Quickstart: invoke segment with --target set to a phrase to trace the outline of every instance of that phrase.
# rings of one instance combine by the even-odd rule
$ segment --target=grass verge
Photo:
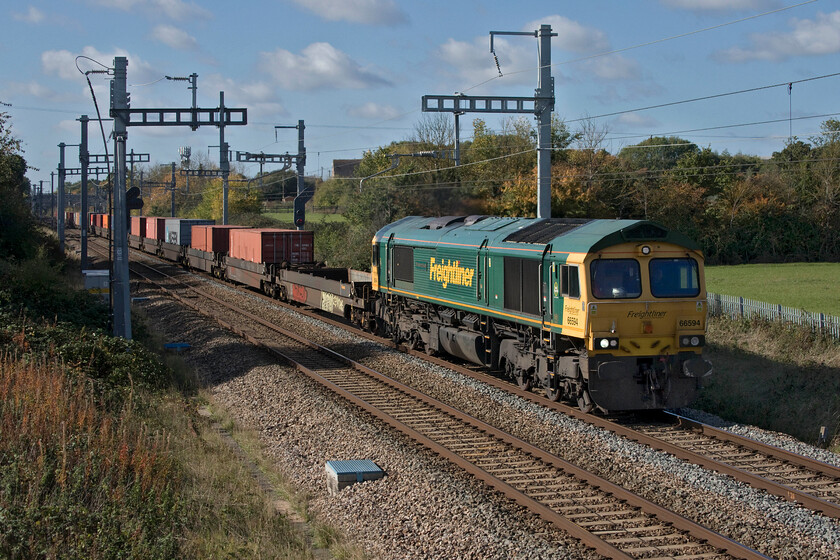
[[[66,288],[60,268],[43,263],[0,263],[0,391],[0,558],[85,558],[89,559],[254,558],[297,559],[317,558],[320,526],[303,533],[277,506],[275,492],[266,492],[248,467],[252,460],[271,478],[282,479],[263,456],[257,435],[234,426],[233,421],[199,415],[198,409],[207,405],[208,397],[199,391],[194,374],[174,356],[165,361],[138,342],[109,337],[101,327],[107,324],[107,311],[93,298]],[[324,541],[334,558],[362,559],[365,555],[343,543],[340,533],[328,528],[324,532],[335,537]],[[248,462],[230,448],[217,425],[228,425],[247,451]],[[137,328],[148,344],[160,348],[147,329]],[[307,497],[294,497],[299,510],[308,512]]]
[[[840,344],[833,340],[816,336],[806,329],[760,320],[739,320],[717,317],[709,320],[707,356],[716,368],[694,406],[730,420],[790,434],[805,442],[816,443],[822,426],[827,428],[832,450],[840,453]]]

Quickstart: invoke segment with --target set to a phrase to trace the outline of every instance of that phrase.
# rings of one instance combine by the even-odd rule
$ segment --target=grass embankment
[[[827,428],[832,451],[840,453],[840,343],[816,336],[804,329],[760,320],[751,321],[714,318],[709,321],[706,356],[714,365],[714,372],[707,381],[699,399],[693,406],[730,420],[786,433],[806,442],[817,443],[821,425]]]
[[[788,264],[753,264],[747,265],[706,267],[707,290],[715,293],[735,296],[802,309],[811,312],[840,316],[840,292],[837,279],[840,275],[840,263],[792,263]]]
[[[707,356],[714,362],[715,370],[696,406],[725,418],[787,433],[807,442],[816,442],[821,426],[826,426],[836,451],[840,451],[840,342],[813,334],[808,329],[760,320],[751,321],[714,318],[709,321]],[[730,295],[840,316],[840,299],[837,295],[837,278],[840,273],[840,263],[796,263],[706,267],[707,289],[712,292]]]
[[[208,408],[208,398],[197,390],[194,377],[182,368],[166,367],[158,356],[138,342],[112,338],[105,333],[107,310],[86,294],[67,289],[59,272],[44,259],[15,265],[0,261],[0,398],[0,557],[14,559],[45,558],[277,558],[286,559],[313,558],[313,544],[276,509],[276,490],[294,495],[262,455],[257,435],[234,428],[232,420],[198,414],[198,407]],[[266,492],[220,434],[219,423],[231,430],[247,453],[272,482],[275,492]],[[360,553],[339,544],[336,530],[315,524],[314,546],[329,548],[338,558],[361,557]],[[306,497],[297,499],[297,508],[306,519]],[[139,324],[133,328],[137,338],[144,338],[145,329]]]

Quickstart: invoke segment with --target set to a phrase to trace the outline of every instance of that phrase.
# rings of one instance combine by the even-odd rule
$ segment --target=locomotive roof
[[[648,220],[618,220],[551,218],[523,218],[480,216],[458,216],[430,217],[410,216],[381,228],[374,237],[375,242],[386,241],[392,233],[397,241],[413,243],[454,243],[459,245],[479,247],[486,238],[490,246],[516,248],[525,244],[534,249],[542,250],[550,243],[554,251],[562,251],[587,253],[624,242],[667,242],[698,251],[699,245],[684,235]]]

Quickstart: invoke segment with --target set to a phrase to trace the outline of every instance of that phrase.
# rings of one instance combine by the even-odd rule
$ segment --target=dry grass
[[[709,323],[707,357],[713,362],[715,370],[695,406],[733,421],[747,423],[789,434],[812,444],[817,441],[821,426],[825,426],[835,447],[840,446],[840,344],[832,340],[816,337],[807,331],[764,321],[749,321],[714,318]]]
[[[108,558],[118,553],[125,558],[170,558],[177,550],[176,536],[180,508],[170,481],[174,464],[169,457],[169,433],[151,430],[133,417],[131,398],[121,412],[116,414],[106,413],[92,395],[89,384],[55,361],[43,362],[14,360],[7,356],[0,361],[0,434],[0,556],[7,558],[69,558],[73,557]]]

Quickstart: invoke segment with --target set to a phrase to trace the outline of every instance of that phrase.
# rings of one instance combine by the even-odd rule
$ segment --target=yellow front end
[[[585,336],[587,355],[585,370],[593,400],[605,409],[624,409],[636,399],[646,404],[640,408],[683,407],[694,398],[700,379],[711,373],[711,364],[700,357],[705,341],[707,307],[702,253],[666,243],[625,243],[587,256],[584,262],[583,294],[586,317]]]

